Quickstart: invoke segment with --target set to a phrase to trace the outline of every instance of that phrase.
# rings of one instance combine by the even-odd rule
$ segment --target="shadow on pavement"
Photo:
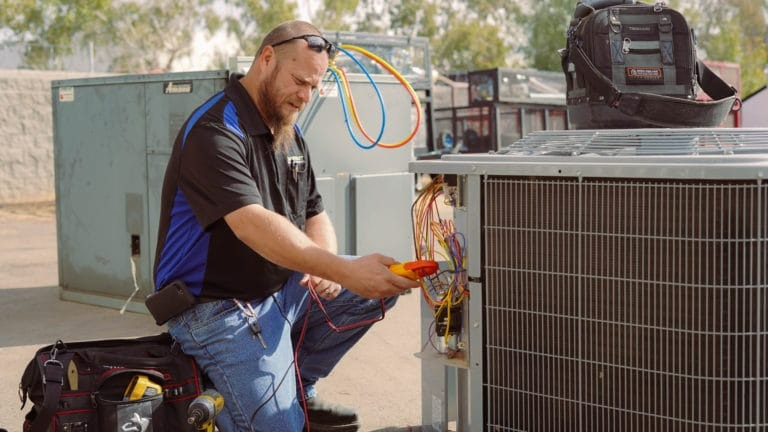
[[[0,348],[35,345],[48,345],[59,339],[66,341],[74,341],[141,336],[162,333],[166,328],[156,326],[149,315],[127,312],[122,314],[117,310],[67,301],[59,300],[59,288],[55,286],[26,288],[8,288],[0,289],[0,320],[4,323],[0,327]]]

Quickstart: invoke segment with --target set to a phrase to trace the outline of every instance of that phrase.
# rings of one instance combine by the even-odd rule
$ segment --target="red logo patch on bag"
[[[636,84],[664,84],[664,73],[662,67],[626,67],[625,71],[627,83]]]

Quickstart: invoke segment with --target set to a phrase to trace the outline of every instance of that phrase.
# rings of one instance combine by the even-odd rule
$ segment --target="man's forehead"
[[[320,53],[314,51],[306,46],[300,46],[297,50],[293,52],[291,63],[292,67],[292,73],[300,80],[309,83],[316,84],[324,75],[328,67],[327,58]]]

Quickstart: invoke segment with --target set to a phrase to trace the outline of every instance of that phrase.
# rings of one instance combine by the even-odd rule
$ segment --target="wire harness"
[[[456,333],[455,329],[460,327],[462,305],[470,296],[467,286],[467,278],[464,235],[456,230],[453,220],[441,216],[439,198],[444,196],[444,181],[442,176],[437,176],[422,191],[412,205],[412,219],[414,246],[417,259],[431,260],[445,263],[445,267],[434,274],[421,279],[423,298],[434,313],[435,319],[430,329],[430,342],[435,350],[450,357],[457,351],[457,344],[449,343],[449,338]],[[432,331],[435,337],[442,337],[446,350],[441,350],[434,344]]]

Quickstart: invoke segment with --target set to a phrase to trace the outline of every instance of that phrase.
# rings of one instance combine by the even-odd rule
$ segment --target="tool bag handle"
[[[45,361],[43,369],[44,395],[42,409],[37,414],[31,425],[30,432],[46,432],[50,424],[50,421],[57,408],[60,397],[63,384],[64,374],[64,367],[62,362],[54,357],[54,358]]]
[[[709,101],[697,101],[655,94],[639,92],[621,92],[614,83],[598,70],[575,40],[570,40],[569,55],[563,56],[563,67],[567,74],[567,63],[569,59],[579,71],[583,73],[584,78],[595,92],[604,98],[607,105],[627,115],[661,127],[709,127],[719,125],[735,105],[741,101],[736,97],[737,90],[725,82],[697,58],[696,63],[696,74],[699,85],[713,100]]]
[[[632,5],[637,3],[637,0],[581,0],[577,2],[574,12],[574,18],[580,19],[588,15],[597,10],[619,5],[628,4]]]

